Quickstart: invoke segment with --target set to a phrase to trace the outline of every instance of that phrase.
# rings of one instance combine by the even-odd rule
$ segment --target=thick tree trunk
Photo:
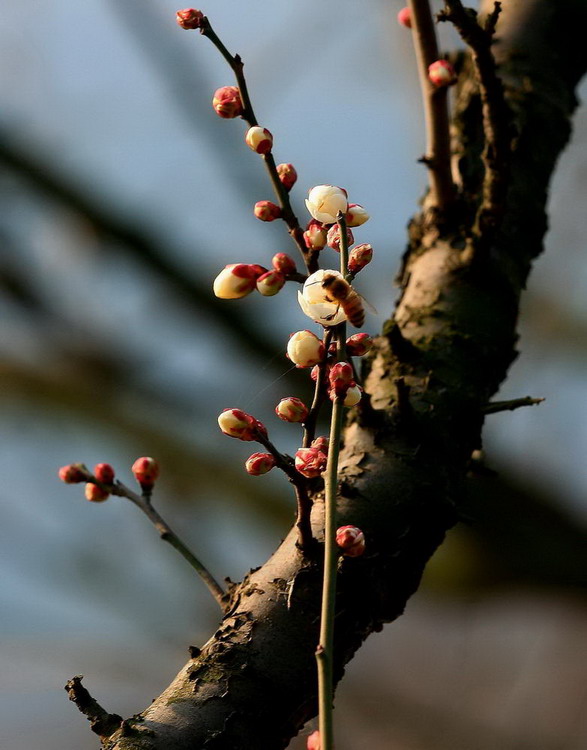
[[[583,30],[587,28],[587,3],[577,0],[504,0],[494,48],[514,115],[516,131],[505,219],[485,261],[471,265],[464,261],[463,250],[474,212],[472,206],[480,189],[480,101],[469,63],[465,63],[453,125],[453,145],[465,199],[453,216],[440,222],[426,209],[411,222],[410,242],[402,275],[402,295],[393,318],[387,322],[367,369],[366,387],[372,402],[346,430],[341,472],[340,524],[353,523],[365,530],[369,551],[363,558],[345,559],[339,576],[336,628],[336,678],[368,634],[399,616],[418,585],[425,564],[457,517],[462,483],[471,451],[479,446],[483,407],[498,387],[515,355],[518,301],[533,260],[542,250],[548,180],[570,133],[570,118],[575,106],[574,87],[587,66]],[[141,715],[127,721],[102,744],[110,750],[183,750],[199,748],[241,750],[278,750],[316,713],[315,645],[317,641],[321,579],[320,549],[312,560],[297,552],[293,531],[269,561],[232,590],[231,607],[215,635],[183,668],[172,683]],[[323,507],[318,494],[313,511],[314,534],[320,539]]]

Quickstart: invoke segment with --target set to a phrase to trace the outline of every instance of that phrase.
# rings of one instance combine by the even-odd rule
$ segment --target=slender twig
[[[501,2],[495,2],[493,12],[488,16],[484,25],[479,22],[475,11],[463,6],[461,0],[445,0],[446,9],[438,14],[439,21],[449,21],[454,25],[464,42],[470,47],[478,81],[481,100],[485,147],[482,155],[485,171],[482,189],[482,196],[473,227],[473,246],[468,252],[484,258],[491,246],[505,210],[505,202],[509,183],[511,142],[512,137],[511,114],[505,98],[504,86],[497,72],[496,62],[491,49],[495,28],[501,9]]]
[[[226,596],[225,592],[202,563],[181,540],[152,506],[150,498],[147,494],[141,495],[131,490],[118,480],[110,489],[111,494],[126,498],[135,504],[149,519],[153,523],[161,538],[173,546],[196,571],[220,606],[224,611],[226,602]]]
[[[313,400],[307,417],[304,423],[304,433],[302,443],[302,447],[307,448],[315,438],[316,426],[318,415],[325,398],[325,391],[324,387],[326,379],[326,366],[329,355],[329,349],[333,334],[332,328],[328,328],[324,330],[323,342],[325,351],[323,361],[318,364],[318,374],[316,379]]]
[[[428,0],[409,0],[409,6],[411,11],[412,29],[423,99],[426,128],[426,154],[423,161],[428,168],[431,203],[443,212],[455,199],[455,189],[451,173],[451,163],[449,123],[447,97],[447,87],[436,88],[430,81],[428,75],[428,66],[440,58],[434,24]]]
[[[120,727],[123,720],[121,716],[107,712],[90,694],[88,691],[81,683],[84,675],[76,675],[66,683],[65,688],[71,701],[75,703],[80,712],[84,714],[90,722],[91,729],[102,738],[108,738]]]
[[[488,402],[482,409],[482,413],[487,415],[507,411],[512,411],[522,407],[540,404],[546,399],[542,398],[535,398],[527,396],[521,398],[503,401]]]
[[[262,157],[266,167],[268,174],[282,211],[281,217],[288,227],[289,233],[300,252],[310,274],[317,270],[317,256],[307,250],[303,237],[303,231],[292,208],[288,192],[279,179],[274,158],[271,152]],[[253,108],[244,74],[244,64],[240,55],[232,55],[214,31],[207,17],[204,17],[200,29],[202,35],[208,38],[218,49],[233,71],[240,91],[243,108],[242,118],[252,127],[259,124]]]

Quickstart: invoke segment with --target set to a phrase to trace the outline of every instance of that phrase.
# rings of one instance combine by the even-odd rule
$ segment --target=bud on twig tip
[[[186,30],[193,30],[201,27],[204,16],[204,14],[199,10],[191,8],[189,9],[180,10],[176,12],[176,19],[179,26]]]

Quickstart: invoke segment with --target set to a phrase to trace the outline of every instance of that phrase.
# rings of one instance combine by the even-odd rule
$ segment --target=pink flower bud
[[[350,557],[357,557],[363,554],[365,550],[365,538],[363,532],[357,527],[349,525],[337,528],[336,537],[336,542],[343,552],[343,555]]]
[[[398,12],[397,17],[398,23],[403,26],[407,28],[412,28],[411,11],[409,7],[404,7]]]
[[[204,14],[199,10],[191,8],[177,11],[176,16],[177,23],[184,29],[189,30],[197,29],[201,27],[202,20],[204,19]]]
[[[282,184],[287,191],[291,190],[296,181],[298,176],[296,171],[292,164],[286,163],[278,164],[276,168],[279,179]]]
[[[312,734],[308,736],[307,741],[307,750],[321,750],[320,734],[319,730],[315,730]]]
[[[346,191],[338,187],[330,185],[320,185],[310,189],[308,198],[305,202],[309,212],[314,219],[322,223],[329,224],[336,223],[338,212],[346,213],[348,204]]]
[[[358,227],[365,223],[370,217],[367,211],[360,204],[349,204],[345,217],[346,219],[347,227]]]
[[[318,477],[325,469],[327,464],[327,456],[321,451],[316,448],[302,448],[295,452],[295,466],[298,472],[308,478]]]
[[[348,269],[350,273],[355,274],[371,262],[373,255],[373,249],[371,245],[365,242],[364,244],[358,245],[350,250],[349,254]]]
[[[346,393],[343,403],[344,406],[349,407],[355,406],[361,400],[363,392],[360,386],[353,382],[349,387]]]
[[[143,490],[151,489],[159,476],[160,472],[160,468],[158,463],[154,458],[148,457],[140,457],[132,465],[131,470],[136,480],[141,486]]]
[[[277,270],[271,270],[259,276],[256,283],[257,289],[263,296],[273,296],[281,290],[285,283],[285,276]]]
[[[95,484],[91,483],[87,483],[85,486],[85,496],[88,501],[95,502],[101,502],[107,499],[110,493]]]
[[[296,263],[287,253],[278,253],[273,256],[271,263],[274,269],[287,276],[296,272]]]
[[[310,447],[317,449],[326,455],[328,455],[329,444],[329,440],[326,436],[321,436],[316,438],[311,442]]]
[[[229,264],[218,275],[214,281],[213,286],[214,295],[222,299],[235,299],[244,297],[254,290],[256,286],[256,280],[260,274],[258,272],[261,267],[249,264]]]
[[[231,119],[242,115],[243,107],[239,89],[234,86],[225,86],[216,90],[212,101],[213,107],[218,116],[224,119]]]
[[[113,467],[107,463],[99,463],[94,468],[94,475],[96,479],[104,484],[112,484],[114,480],[115,474]]]
[[[455,70],[451,63],[444,59],[440,59],[432,63],[428,68],[428,78],[435,87],[440,88],[452,85],[456,82],[457,78]]]
[[[74,464],[71,464],[61,467],[58,472],[59,479],[63,482],[68,484],[73,483],[80,483],[86,481],[90,475],[89,471],[85,465],[81,463]]]
[[[327,234],[327,242],[328,246],[340,253],[340,243],[341,239],[340,232],[340,227],[336,224],[331,226]],[[347,228],[346,232],[347,236],[347,246],[350,246],[354,241],[354,237],[351,229]]]
[[[270,471],[275,465],[275,458],[269,453],[258,452],[251,455],[245,463],[245,468],[248,474],[255,476],[260,476]]]
[[[327,231],[323,224],[313,219],[308,223],[306,231],[303,234],[305,244],[308,249],[319,250],[325,247],[327,239]]]
[[[345,395],[351,384],[354,384],[354,376],[352,366],[346,362],[337,362],[330,369],[328,377],[331,390],[334,392],[333,395],[340,396]]]
[[[266,435],[266,428],[252,416],[239,409],[233,408],[227,408],[218,416],[218,423],[221,430],[225,435],[246,441],[252,441],[258,438],[256,432],[258,430]]]
[[[363,356],[373,347],[373,339],[368,333],[360,333],[354,334],[346,339],[346,351],[349,356]]]
[[[258,201],[254,207],[254,213],[256,217],[262,221],[271,222],[281,217],[282,211],[280,207],[270,201]]]
[[[324,357],[325,351],[322,341],[312,332],[308,330],[303,330],[295,333],[290,336],[287,347],[287,356],[298,368],[311,367],[321,362]]]
[[[251,150],[259,154],[266,154],[271,151],[273,143],[273,137],[269,130],[266,129],[259,126],[254,126],[249,128],[245,135],[245,141]]]
[[[275,412],[279,418],[285,421],[294,423],[297,422],[304,422],[308,415],[309,411],[305,404],[299,399],[295,397],[288,397],[280,400],[275,409]]]

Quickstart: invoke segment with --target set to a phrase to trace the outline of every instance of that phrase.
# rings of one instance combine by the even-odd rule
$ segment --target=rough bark
[[[453,147],[464,199],[450,216],[440,217],[425,209],[411,221],[409,245],[401,277],[402,293],[394,317],[388,321],[367,366],[366,386],[372,401],[346,429],[341,471],[340,504],[341,524],[353,523],[365,530],[369,552],[363,558],[345,560],[339,576],[336,627],[336,678],[341,678],[344,666],[368,634],[399,616],[418,585],[425,563],[458,517],[463,480],[471,451],[479,446],[483,407],[497,389],[515,355],[517,305],[533,259],[541,252],[546,223],[545,206],[548,184],[558,156],[570,135],[570,117],[576,104],[574,87],[587,66],[583,33],[587,20],[586,3],[577,1],[505,0],[495,47],[516,129],[505,218],[482,263],[465,263],[463,254],[481,187],[480,97],[465,64],[453,126]],[[298,552],[293,531],[267,563],[231,591],[231,606],[218,630],[151,705],[102,742],[107,750],[184,750],[191,749],[274,750],[284,747],[316,710],[315,646],[317,641],[321,573],[319,549],[312,560]],[[322,503],[318,492],[312,517],[315,536],[320,538]],[[409,399],[398,398],[398,381],[409,389]]]

